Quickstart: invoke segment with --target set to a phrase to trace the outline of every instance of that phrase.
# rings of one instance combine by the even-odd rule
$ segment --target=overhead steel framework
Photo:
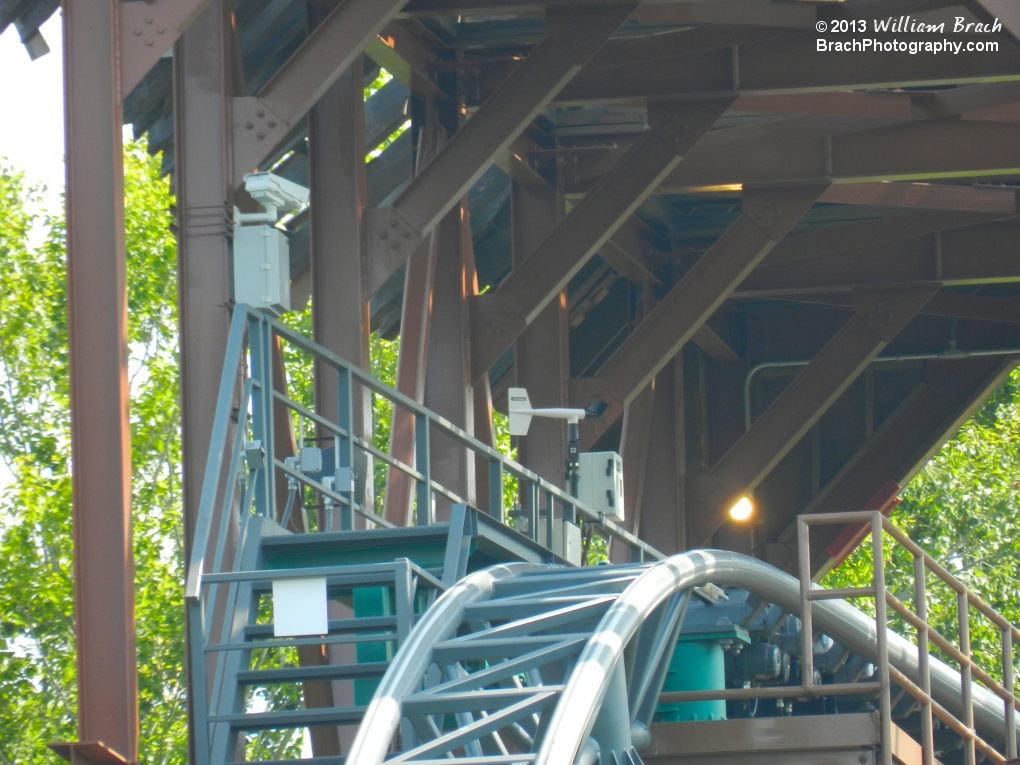
[[[268,169],[311,188],[311,208],[290,220],[292,291],[311,300],[315,342],[337,356],[367,370],[370,332],[400,337],[399,392],[487,446],[494,445],[493,411],[503,409],[509,384],[527,387],[536,406],[608,405],[601,420],[582,423],[582,450],[617,449],[623,454],[628,532],[669,555],[711,544],[795,572],[797,515],[890,509],[898,492],[1020,360],[1020,41],[1020,12],[1003,0],[847,0],[840,2],[748,0],[126,0],[74,0],[64,3],[69,295],[80,741],[68,753],[77,762],[137,761],[121,126],[127,122],[161,155],[177,196],[186,545],[194,536],[231,317],[231,211],[254,209],[241,180],[252,168]],[[503,485],[489,463],[469,456],[444,432],[432,439],[431,476],[480,511],[495,503]],[[372,430],[371,390],[355,384],[349,412],[337,412],[335,368],[319,364],[315,412],[364,439]],[[526,470],[561,486],[567,445],[555,424],[538,423],[518,454]],[[0,0],[0,31],[13,22],[33,56],[46,49],[37,28],[57,8],[54,0]],[[883,45],[897,39],[961,43],[961,53],[820,52],[816,41],[869,38]],[[412,523],[412,484],[391,470],[383,516],[396,527]],[[819,528],[811,571],[822,573],[847,551],[846,530]],[[937,34],[877,31],[874,21],[904,17],[947,26]],[[414,453],[414,422],[394,420],[392,455]],[[736,526],[724,513],[735,498],[754,493],[754,522]],[[988,33],[954,33],[956,18],[1000,25]],[[281,412],[276,452],[295,448]],[[366,99],[365,88],[382,68],[393,78]],[[613,560],[626,561],[635,547],[613,545]],[[285,385],[282,355],[267,347],[278,366],[275,382]]]

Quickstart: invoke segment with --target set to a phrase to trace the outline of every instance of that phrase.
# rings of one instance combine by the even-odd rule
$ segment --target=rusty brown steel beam
[[[190,25],[197,20],[209,4],[211,0],[152,0],[144,3],[132,2],[119,5],[120,74],[122,93],[129,94],[157,62],[176,42]]]
[[[968,212],[995,213],[1010,215],[1020,212],[1017,202],[1017,191],[1012,187],[971,186],[945,184],[878,182],[874,183],[844,184],[831,186],[819,201],[842,204]]]
[[[234,123],[234,181],[236,186],[243,184],[243,175],[260,166],[300,120],[337,80],[362,54],[368,44],[397,12],[405,0],[343,0],[330,12],[255,96],[238,96],[233,99]]]
[[[889,480],[903,487],[1006,378],[1019,361],[1019,356],[932,361],[926,365],[925,380],[880,426],[802,512],[816,514],[861,509]],[[832,556],[826,549],[840,532],[840,527],[823,527],[813,534],[813,574],[822,575],[832,563]],[[772,526],[780,530],[775,539],[795,550],[795,515],[782,519],[773,519]]]
[[[639,504],[633,506],[634,520],[633,532],[643,539],[654,540],[655,547],[667,554],[674,554],[687,549],[686,536],[686,495],[685,488],[686,460],[683,417],[682,362],[679,354],[656,375],[651,413],[651,424],[646,459],[643,466],[645,473],[643,495]]]
[[[998,214],[984,214],[922,210],[885,218],[844,225],[839,225],[789,236],[771,251],[764,264],[772,265],[864,248],[870,245],[905,239],[986,223],[1007,216]],[[823,193],[820,201],[824,201],[827,194]]]
[[[649,127],[609,173],[605,175],[523,265],[513,271],[495,292],[480,297],[472,302],[472,322],[476,328],[472,351],[472,375],[477,379],[565,287],[569,280],[605,243],[723,112],[731,99],[688,103],[663,102],[650,107]]]
[[[423,238],[459,201],[495,160],[581,69],[623,21],[635,5],[631,3],[570,11],[550,10],[547,15],[548,35],[514,70],[467,122],[450,139],[438,156],[400,193],[391,206],[372,210],[367,219],[368,250],[374,259],[387,261],[391,272],[396,270]]]
[[[437,238],[434,230],[410,256],[405,274],[395,388],[420,404],[424,401],[437,251]],[[383,512],[385,519],[399,526],[411,526],[412,522],[414,481],[404,473],[393,468],[388,468]],[[399,407],[394,407],[391,418],[390,455],[407,465],[414,465],[415,423],[413,414]],[[433,159],[443,138],[433,121],[424,125],[418,157],[418,167],[422,166]]]
[[[119,65],[119,1],[93,0],[66,4],[63,11],[68,283],[68,312],[75,596],[79,742],[58,751],[74,760],[97,763],[105,755],[134,763],[138,758],[138,720],[134,606],[134,578],[131,521],[131,439],[129,421],[126,266],[123,185],[122,106]]]
[[[477,291],[468,205],[466,197],[457,208],[447,214],[436,229],[437,252],[424,400],[425,406],[469,433],[484,431],[487,423],[475,421],[475,389],[470,378],[468,298]],[[432,478],[473,505],[476,499],[476,466],[472,455],[459,444],[444,434],[432,431],[430,465]],[[437,498],[436,517],[448,521],[450,505],[445,499]]]
[[[177,196],[178,314],[181,349],[180,359],[183,467],[184,548],[189,555],[203,480],[200,467],[205,465],[230,321],[230,246],[231,224],[230,127],[227,106],[232,80],[231,20],[222,2],[212,2],[192,28],[182,36],[174,54],[175,120],[175,184]]]
[[[546,407],[567,406],[567,379],[569,375],[569,360],[566,294],[561,292],[558,300],[552,300],[515,343],[514,370],[517,385],[526,388],[535,406]],[[513,183],[511,191],[512,249],[514,267],[522,266],[556,227],[560,201],[554,188],[530,189]],[[520,439],[518,446],[518,461],[555,485],[562,486],[567,455],[564,429],[559,421],[537,418],[532,423],[528,438]]]
[[[814,7],[762,2],[755,0],[724,0],[720,2],[678,2],[666,4],[643,3],[632,12],[630,20],[652,24],[722,24],[812,28],[817,18]],[[539,15],[548,7],[568,8],[572,6],[606,4],[574,0],[553,0],[549,2],[537,3],[532,0],[411,0],[404,9],[404,13],[423,16],[458,14],[471,15]]]
[[[230,324],[230,248],[232,192],[229,97],[232,91],[234,55],[231,19],[228,3],[213,1],[180,38],[174,50],[175,183],[177,210],[178,321],[180,346],[179,369],[181,408],[183,543],[185,559],[190,558],[203,481],[202,468],[206,463]],[[222,598],[214,613],[211,635],[222,624],[227,603]],[[229,538],[224,545],[225,555],[232,556],[236,540]],[[189,724],[193,723],[191,716],[192,693],[188,694]],[[220,517],[215,517],[211,528],[220,528]],[[216,548],[217,539],[209,539],[210,551]],[[188,688],[193,688],[188,662]],[[210,657],[209,666],[214,667],[215,657]]]
[[[977,295],[942,291],[936,294],[918,313],[924,315],[1010,323],[1020,323],[1020,298],[1014,297]],[[812,293],[802,296],[788,296],[783,299],[812,303],[848,306],[852,304],[853,298],[852,293],[843,292],[839,293]]]
[[[633,398],[683,346],[755,267],[811,207],[824,190],[824,184],[802,187],[745,189],[742,214],[624,342],[597,373],[598,389],[605,397],[625,403]]]
[[[660,188],[658,193],[686,193],[724,190],[747,182],[774,183],[826,178],[841,184],[869,184],[867,195],[880,200],[883,196],[876,182],[907,181],[1017,173],[1015,154],[1007,156],[991,153],[979,143],[1005,139],[1019,127],[1015,124],[998,124],[943,119],[1020,100],[1020,82],[1008,81],[913,95],[909,117],[874,117],[802,116],[714,131],[698,143]],[[571,183],[581,186],[607,172],[627,149],[619,148],[602,152],[584,152],[575,159]],[[926,203],[922,187],[908,187],[909,195],[921,195],[919,206],[945,207],[953,202],[947,191]],[[903,190],[885,190],[890,203],[902,206],[910,202]],[[948,145],[961,147],[949,161],[939,154]]]
[[[312,111],[309,122],[309,168],[311,199],[311,266],[313,338],[317,343],[366,370],[370,369],[369,350],[370,317],[368,297],[365,293],[360,222],[367,194],[365,175],[363,74],[362,60],[358,58],[327,91]],[[318,413],[334,422],[338,416],[339,396],[336,370],[317,361],[315,369],[315,408]],[[352,423],[356,435],[367,436],[372,428],[371,395],[361,386],[355,385],[353,390]],[[361,475],[360,483],[370,492],[371,482],[370,463],[359,464],[362,452],[355,450],[355,467]]]
[[[799,441],[843,392],[935,293],[936,287],[924,286],[910,289],[859,291],[853,315],[814,359],[785,389],[751,427],[704,476],[699,491],[706,503],[688,521],[690,544],[701,545],[725,522],[728,508],[741,496],[752,490]]]
[[[737,297],[769,297],[817,292],[848,291],[856,286],[925,283],[959,285],[1020,281],[1020,260],[1013,242],[1020,231],[1020,221],[1007,220],[845,250],[837,257],[820,255],[772,265],[765,263],[749,276],[733,294]]]
[[[809,114],[822,116],[877,117],[907,118],[911,115],[912,99],[910,93],[886,92],[833,91],[780,94],[741,94],[731,107],[729,111],[754,113]]]
[[[556,98],[557,103],[571,104],[607,102],[652,97],[709,94],[738,90],[742,93],[777,93],[801,90],[857,90],[950,85],[1020,79],[1020,50],[1003,40],[998,52],[962,52],[958,55],[905,56],[901,53],[865,52],[854,54],[817,51],[817,40],[833,39],[812,31],[796,35],[739,44],[732,50],[715,50],[689,55],[680,52],[651,69],[645,67],[638,52],[634,63],[621,63],[613,68],[579,74]],[[870,33],[867,38],[891,43],[897,36],[889,33]],[[969,37],[947,33],[944,38],[966,44]]]
[[[975,122],[940,119],[916,124],[896,125],[844,135],[783,143],[773,143],[736,151],[728,144],[724,131],[708,136],[660,186],[657,193],[678,193],[702,187],[750,183],[774,183],[826,179],[838,184],[990,177],[1006,177],[1020,175],[1020,142],[1020,125],[1012,123]]]
[[[642,66],[653,67],[665,61],[672,65],[679,53],[686,56],[721,49],[728,49],[735,45],[799,34],[799,30],[751,26],[720,25],[716,26],[702,26],[655,34],[621,38],[609,41],[586,65],[581,76],[591,76],[600,71],[610,71],[621,66]]]
[[[438,61],[437,50],[445,46],[421,23],[412,19],[393,19],[366,45],[365,53],[381,67],[392,74],[394,78],[413,93],[422,97],[431,97],[441,101],[447,99],[447,94],[432,81],[428,69]]]

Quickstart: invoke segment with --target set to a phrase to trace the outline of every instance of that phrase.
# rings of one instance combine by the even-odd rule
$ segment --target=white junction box
[[[540,517],[538,527],[538,542],[571,564],[577,566],[581,566],[581,555],[582,543],[580,526],[560,518],[553,518],[553,545],[547,545],[546,519]]]
[[[595,511],[603,513],[606,518],[618,522],[623,522],[625,518],[622,458],[615,452],[589,452],[580,454],[579,500]]]
[[[290,310],[289,244],[285,233],[270,225],[243,225],[235,227],[233,247],[234,294],[235,302],[247,304],[257,309],[279,315]]]

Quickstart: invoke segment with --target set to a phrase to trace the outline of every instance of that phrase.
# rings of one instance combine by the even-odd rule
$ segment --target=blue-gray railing
[[[209,635],[219,623],[222,644],[228,644],[239,584],[226,574],[240,571],[249,523],[256,515],[277,521],[283,515],[276,506],[276,473],[279,469],[298,490],[296,506],[304,513],[303,491],[315,492],[318,502],[338,509],[340,530],[354,528],[355,516],[376,527],[393,526],[371,508],[357,502],[352,472],[358,450],[409,477],[414,483],[415,524],[434,524],[433,497],[439,495],[456,504],[467,500],[436,481],[431,474],[430,432],[434,429],[489,464],[488,514],[502,523],[506,521],[503,494],[503,475],[516,477],[523,500],[522,515],[527,518],[526,535],[539,542],[539,520],[545,518],[545,545],[552,547],[554,515],[570,521],[584,520],[604,535],[629,547],[634,560],[663,558],[657,550],[594,511],[561,489],[350,363],[275,320],[244,305],[236,305],[233,312],[199,508],[187,569],[186,592],[193,687],[192,702],[196,719],[208,719],[210,702],[225,692],[222,651],[209,660]],[[273,351],[278,339],[337,373],[337,416],[335,422],[300,404],[274,385]],[[402,462],[352,432],[353,389],[357,384],[384,398],[415,418],[413,465]],[[333,438],[335,476],[341,480],[333,485],[321,472],[314,476],[301,471],[288,454],[281,460],[274,447],[274,409],[280,403],[300,420],[311,422]],[[194,726],[196,752],[209,752],[209,732],[206,725]],[[206,680],[212,670],[211,688]]]

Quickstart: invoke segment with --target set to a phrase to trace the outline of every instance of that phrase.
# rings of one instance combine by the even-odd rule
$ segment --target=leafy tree
[[[43,763],[53,759],[43,746],[50,741],[75,740],[75,676],[69,411],[65,276],[65,238],[63,218],[40,212],[40,188],[30,186],[10,165],[0,161],[0,459],[9,475],[0,493],[0,620],[3,642],[0,646],[0,763]],[[183,595],[180,585],[181,528],[179,412],[177,394],[176,266],[168,183],[160,178],[158,159],[148,157],[141,146],[133,143],[125,151],[126,231],[128,271],[134,538],[142,763],[161,764],[186,760],[183,655]]]
[[[891,520],[952,574],[1012,623],[1020,623],[1020,584],[1016,564],[1020,551],[1020,521],[1016,512],[1020,495],[1020,369],[1015,372],[920,472],[902,493],[902,500]],[[957,646],[957,616],[954,592],[930,575],[927,580],[929,619],[940,633]],[[885,544],[886,580],[892,594],[915,608],[912,559],[901,547]],[[980,664],[995,677],[1001,677],[1001,653],[999,632],[983,617],[971,616],[972,648]],[[825,584],[832,587],[866,586],[872,578],[871,544],[865,544],[827,577]],[[913,629],[895,619],[892,624],[903,634],[913,637]]]

